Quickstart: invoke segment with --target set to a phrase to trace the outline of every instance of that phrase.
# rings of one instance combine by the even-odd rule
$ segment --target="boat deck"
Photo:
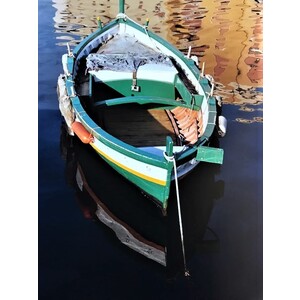
[[[128,144],[138,147],[155,146],[164,146],[166,143],[166,136],[170,136],[175,144],[176,140],[175,133],[170,120],[165,110],[161,109],[146,109],[143,105],[133,104],[128,105],[121,105],[102,107],[99,109],[98,120],[105,131]]]
[[[94,82],[90,92],[89,76],[86,72],[85,58],[82,58],[79,65],[78,74],[81,74],[76,81],[76,92],[80,97],[83,104],[88,113],[100,127],[113,136],[126,143],[136,147],[145,147],[166,146],[166,136],[171,136],[175,146],[190,145],[195,144],[203,133],[203,120],[201,111],[194,111],[188,108],[181,107],[177,107],[170,110],[159,109],[145,105],[141,105],[136,103],[116,105],[98,105],[101,101],[124,97],[124,92],[118,90],[100,81]],[[180,78],[188,91],[193,94],[197,93],[193,86],[184,75],[178,64],[174,61],[173,63],[178,72]],[[92,96],[89,95],[91,91]]]

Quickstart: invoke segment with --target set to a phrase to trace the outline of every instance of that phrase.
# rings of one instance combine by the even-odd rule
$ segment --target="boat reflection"
[[[102,223],[111,228],[121,242],[135,251],[156,262],[166,267],[168,276],[172,277],[183,270],[183,260],[177,209],[175,189],[172,185],[167,217],[163,215],[160,209],[152,202],[145,198],[141,191],[113,170],[89,147],[80,142],[76,136],[72,137],[67,133],[64,122],[61,127],[61,153],[65,161],[66,182],[74,188],[79,206],[85,218]],[[207,225],[212,212],[215,200],[222,197],[224,188],[224,182],[214,180],[220,166],[204,163],[193,171],[193,175],[183,178],[179,183],[186,259],[188,264],[190,259],[200,251],[217,251],[219,242],[217,236],[208,229]],[[214,238],[206,239],[209,234]]]

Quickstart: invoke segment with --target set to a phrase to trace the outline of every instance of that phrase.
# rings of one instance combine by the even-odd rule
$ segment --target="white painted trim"
[[[149,153],[156,155],[164,157],[163,156],[163,154],[166,150],[166,146],[155,146],[151,147],[140,147],[138,148]],[[178,153],[183,151],[186,147],[187,146],[174,146],[173,149],[173,153]]]
[[[93,146],[98,150],[100,154],[103,153],[107,155],[113,162],[117,162],[118,166],[120,167],[124,166],[129,169],[148,177],[153,178],[160,181],[167,181],[167,170],[159,167],[148,164],[127,156],[107,146],[98,140],[94,139]]]

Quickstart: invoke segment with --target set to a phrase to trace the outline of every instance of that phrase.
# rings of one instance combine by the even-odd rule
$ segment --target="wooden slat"
[[[194,144],[203,133],[203,119],[201,111],[197,112],[186,108],[179,107],[169,111],[169,117],[165,110],[159,109],[147,109],[145,105],[131,104],[125,104],[113,106],[99,107],[99,115],[98,123],[102,124],[104,130],[127,143],[137,147],[148,146],[163,146],[166,142],[166,136],[170,135],[177,146],[182,144],[179,137],[180,133],[184,138],[183,144]],[[180,116],[179,120],[176,121],[176,117]]]
[[[175,142],[176,138],[171,122],[163,109],[146,109],[143,105],[133,104],[127,105],[123,104],[114,106],[99,108],[102,112],[99,116],[102,115],[103,128],[109,133],[123,141],[134,146],[164,146],[166,143],[166,136],[170,136]]]

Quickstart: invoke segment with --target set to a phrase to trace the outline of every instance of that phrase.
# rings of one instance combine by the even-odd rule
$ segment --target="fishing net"
[[[115,71],[132,72],[137,71],[140,66],[147,64],[162,64],[170,66],[174,66],[168,56],[142,44],[134,37],[129,35],[117,35],[105,44],[101,46],[97,53],[93,53],[88,55],[86,65],[87,71],[110,70]]]

